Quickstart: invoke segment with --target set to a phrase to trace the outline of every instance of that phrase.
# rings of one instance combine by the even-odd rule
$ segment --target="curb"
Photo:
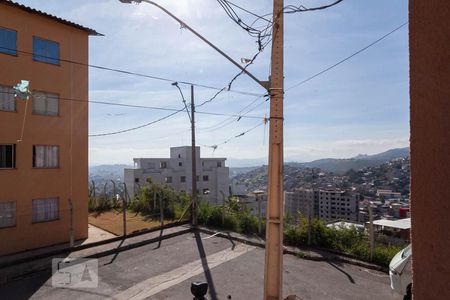
[[[347,257],[344,255],[337,254],[335,251],[329,251],[322,249],[319,250],[325,252],[331,255],[329,257],[319,256],[312,256],[300,250],[296,251],[285,248],[284,247],[283,254],[293,255],[299,258],[312,261],[321,261],[330,262],[328,261],[342,262],[369,269],[383,272],[388,274],[389,268],[369,263],[363,261],[352,258]],[[223,238],[229,239],[246,244],[254,246],[265,249],[265,243],[253,241],[243,238],[225,234],[221,232],[216,231],[204,228],[197,228],[193,229],[204,233],[217,236]]]

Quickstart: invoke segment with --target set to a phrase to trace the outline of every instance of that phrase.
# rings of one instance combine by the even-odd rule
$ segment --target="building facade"
[[[0,1],[0,196],[0,255],[7,254],[67,242],[72,236],[75,240],[86,238],[88,234],[88,210],[87,203],[88,175],[88,72],[86,65],[88,61],[88,35],[98,35],[95,31],[56,17],[10,1]],[[28,100],[15,99],[13,87],[22,80],[29,80],[31,96]],[[82,64],[69,63],[65,60],[75,61]],[[77,99],[77,101],[64,101],[67,99]]]
[[[345,191],[337,190],[319,190],[317,197],[319,205],[318,210],[319,218],[328,221],[332,221],[339,220],[357,222],[359,221],[359,195]]]
[[[359,218],[359,195],[354,193],[338,190],[314,189],[299,188],[291,192],[285,192],[285,212],[288,213],[296,219],[299,211],[304,217],[318,218],[327,222],[330,222],[340,220],[345,221],[358,222]]]
[[[170,147],[170,158],[134,158],[134,169],[124,169],[124,180],[128,188],[129,196],[136,195],[140,187],[148,184],[147,179],[150,178],[152,182],[165,184],[174,190],[179,191],[192,192],[192,151],[190,146]],[[222,204],[228,199],[230,186],[229,173],[229,168],[225,166],[226,158],[200,158],[200,147],[196,147],[197,191],[201,198],[213,204]]]
[[[295,218],[296,218],[298,213],[307,218],[311,217],[316,218],[318,217],[317,205],[317,201],[315,201],[315,195],[318,192],[312,189],[307,189],[301,188],[291,192],[285,192],[285,213]]]

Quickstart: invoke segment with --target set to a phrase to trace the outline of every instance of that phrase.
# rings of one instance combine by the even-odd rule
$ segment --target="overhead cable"
[[[198,83],[191,82],[171,79],[162,77],[129,71],[121,69],[114,68],[97,65],[89,64],[84,63],[71,60],[65,59],[60,58],[59,61],[92,68],[102,70],[120,73],[129,75],[151,79],[173,83],[173,82],[177,82],[181,84],[187,85],[191,85],[207,89],[218,90],[223,90],[223,88],[206,85]],[[239,94],[255,96],[261,95],[261,94],[243,91],[227,89],[225,91]],[[4,47],[0,46],[0,49],[16,51],[23,54],[33,56],[33,53],[21,50]],[[51,57],[43,55],[39,55],[38,57],[54,59]]]
[[[363,52],[381,41],[390,35],[402,28],[408,24],[408,20],[406,22],[395,28],[389,32],[374,41],[362,48],[348,56],[334,64],[319,72],[303,80],[298,83],[293,85],[286,89],[286,92],[303,84],[327,72],[343,63],[347,61],[353,57]]]

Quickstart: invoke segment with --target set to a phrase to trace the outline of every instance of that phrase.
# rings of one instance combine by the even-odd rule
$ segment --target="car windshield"
[[[410,256],[411,254],[411,244],[410,244],[403,250],[402,254],[402,258],[405,258]]]

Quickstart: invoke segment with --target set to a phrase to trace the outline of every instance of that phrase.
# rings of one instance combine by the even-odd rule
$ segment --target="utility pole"
[[[283,263],[283,98],[284,90],[283,83],[284,79],[283,64],[283,50],[284,46],[283,42],[284,28],[283,19],[284,11],[284,0],[274,0],[273,13],[272,49],[271,58],[271,72],[269,92],[270,96],[270,123],[269,146],[268,195],[266,237],[265,268],[265,275],[264,300],[281,300],[283,283],[282,275]]]
[[[195,114],[194,91],[194,87],[195,86],[191,85],[191,133],[192,141],[191,146],[192,154],[192,207],[191,214],[192,226],[197,226],[197,190],[196,155],[195,132]]]

